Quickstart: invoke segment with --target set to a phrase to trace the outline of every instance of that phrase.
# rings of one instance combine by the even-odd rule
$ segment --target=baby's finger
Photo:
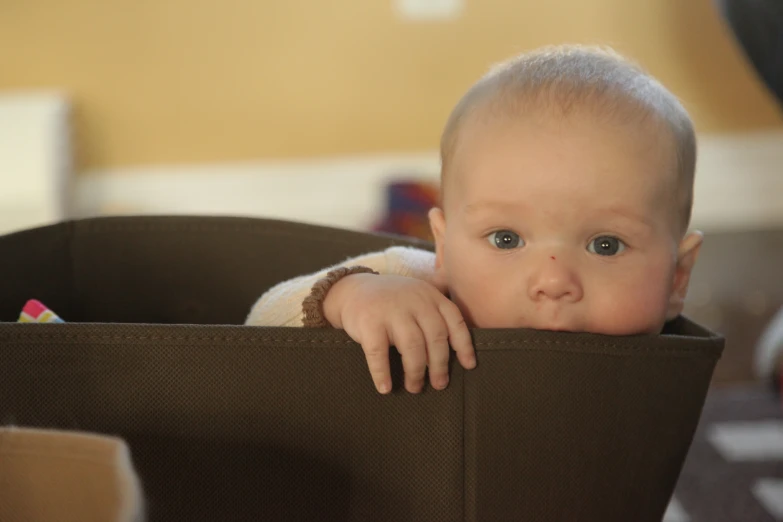
[[[379,393],[386,394],[390,392],[392,387],[390,371],[389,356],[389,339],[384,329],[374,329],[363,334],[361,343],[372,379]]]
[[[476,359],[474,349],[470,332],[459,308],[450,300],[444,299],[439,307],[441,314],[447,325],[451,347],[455,350],[457,356],[462,366],[466,369],[473,369],[476,365]]]
[[[414,318],[410,316],[396,320],[391,326],[392,342],[401,354],[405,378],[405,389],[411,393],[419,393],[423,387],[427,361],[426,343],[424,335]]]
[[[448,365],[449,361],[450,349],[448,340],[449,332],[442,316],[433,308],[431,313],[425,313],[419,314],[417,321],[424,334],[426,341],[430,382],[434,388],[440,390],[447,387],[449,380]]]

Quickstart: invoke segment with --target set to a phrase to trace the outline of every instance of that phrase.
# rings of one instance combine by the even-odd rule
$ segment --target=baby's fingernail
[[[381,394],[385,394],[390,391],[390,387],[388,383],[384,382],[377,384],[377,388],[378,390]]]
[[[435,380],[435,388],[441,390],[446,388],[448,384],[448,376],[440,376],[442,377],[437,377]]]
[[[467,369],[473,369],[476,365],[476,359],[474,355],[470,355],[472,356],[468,356],[467,361],[466,359]]]

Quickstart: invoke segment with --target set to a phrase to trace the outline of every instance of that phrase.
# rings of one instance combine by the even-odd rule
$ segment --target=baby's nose
[[[568,302],[576,302],[582,299],[583,293],[582,286],[575,271],[560,260],[547,257],[542,263],[539,269],[534,271],[529,281],[529,294],[531,299],[535,301],[546,299],[553,300],[560,300]]]

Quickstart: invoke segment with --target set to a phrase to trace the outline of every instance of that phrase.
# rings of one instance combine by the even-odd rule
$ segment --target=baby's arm
[[[458,307],[445,296],[445,286],[436,280],[435,255],[427,251],[405,247],[393,247],[386,250],[350,259],[341,264],[278,284],[262,296],[252,309],[245,324],[272,326],[329,326],[344,329],[352,339],[362,345],[374,383],[381,394],[390,391],[389,346],[393,343],[402,356],[406,390],[416,393],[422,389],[427,367],[433,388],[440,389],[447,387],[450,344],[464,368],[473,368],[476,363],[470,334]]]
[[[285,326],[298,327],[305,326],[305,316],[303,305],[317,283],[325,278],[329,272],[339,267],[365,267],[380,274],[408,276],[434,283],[435,257],[433,253],[420,249],[398,246],[352,258],[317,272],[297,277],[280,283],[270,289],[259,298],[253,306],[245,322],[246,325],[263,326]]]

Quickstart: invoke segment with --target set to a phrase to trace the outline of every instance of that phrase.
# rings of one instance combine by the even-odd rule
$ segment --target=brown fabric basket
[[[253,300],[276,282],[364,252],[396,244],[430,245],[396,238],[272,220],[213,217],[123,217],[68,222],[0,237],[0,423],[25,426],[83,430],[119,436],[127,441],[146,493],[148,521],[203,520],[493,521],[514,520],[661,521],[697,425],[714,366],[723,348],[723,339],[682,317],[670,323],[663,335],[620,337],[521,330],[473,330],[479,366],[468,373],[454,363],[448,390],[411,395],[402,390],[400,357],[392,355],[396,391],[381,397],[374,390],[360,347],[340,331],[328,329],[262,328],[241,326]],[[22,305],[29,298],[38,298],[62,316],[68,324],[15,324]]]

